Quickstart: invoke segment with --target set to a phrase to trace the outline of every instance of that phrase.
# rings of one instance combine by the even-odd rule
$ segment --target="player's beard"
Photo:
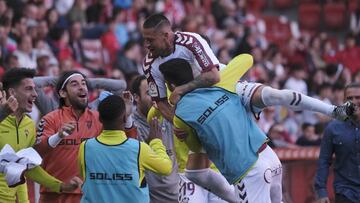
[[[78,98],[71,98],[70,96],[69,101],[72,107],[79,110],[84,110],[88,105],[88,99],[87,97],[85,102],[80,101]]]
[[[160,55],[163,57],[169,56],[172,52],[172,47],[173,45],[169,43],[165,42],[165,47],[162,51]]]

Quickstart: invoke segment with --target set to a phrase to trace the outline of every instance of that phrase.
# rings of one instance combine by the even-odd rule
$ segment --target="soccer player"
[[[185,170],[187,163],[198,162],[196,161],[204,162],[202,159],[192,160],[195,157],[204,155],[202,154],[194,156],[191,153],[189,156],[189,149],[185,143],[180,140],[171,132],[170,132],[173,137],[174,143],[173,143],[175,151],[178,170],[179,181],[178,202],[196,203],[200,202],[217,203],[224,203],[232,200],[235,192],[233,187],[228,184],[220,184],[223,188],[214,188],[219,190],[214,191],[210,190],[213,189],[209,184],[204,187],[196,184],[190,180],[185,176]],[[203,170],[207,173],[212,173],[211,178],[215,180],[216,184],[226,182],[226,180],[219,172],[215,165],[211,163],[210,168],[213,170],[207,170],[207,168]],[[156,117],[160,120],[167,121],[167,120],[163,118],[161,114],[156,108],[152,107],[148,113],[147,119],[149,123],[152,118]],[[214,194],[215,192],[221,195],[220,197]],[[211,180],[207,182],[211,184]],[[204,161],[208,164],[207,160]],[[199,163],[196,164],[199,165]]]
[[[161,131],[157,118],[150,123],[149,141],[150,147],[146,144],[131,138],[127,138],[124,131],[124,127],[126,119],[125,106],[123,99],[115,95],[110,95],[100,102],[98,109],[101,121],[104,129],[100,135],[96,138],[89,139],[81,144],[79,152],[80,172],[85,181],[82,189],[84,194],[80,202],[127,202],[142,203],[149,202],[149,192],[144,177],[146,169],[161,175],[169,175],[172,170],[172,163],[166,152],[165,148],[161,140]]]
[[[171,122],[166,120],[159,116],[158,119],[161,127],[162,137],[162,141],[166,149],[168,155],[172,161],[172,167],[173,169],[170,175],[166,176],[162,176],[154,173],[150,171],[146,171],[145,174],[146,181],[149,187],[150,197],[150,203],[178,203],[179,183],[179,177],[177,173],[177,164],[176,160],[177,154],[174,150],[174,140],[172,124]],[[145,142],[149,139],[150,124],[154,115],[147,123],[147,117],[151,108],[153,103],[149,94],[148,95],[149,90],[145,75],[142,75],[135,78],[132,83],[131,87],[131,91],[136,105],[136,109],[132,115],[137,131],[138,139]]]
[[[75,71],[64,72],[60,77],[56,86],[56,90],[60,97],[59,108],[45,115],[38,124],[38,136],[41,142],[35,147],[43,158],[43,168],[55,177],[63,181],[67,181],[70,177],[79,175],[77,157],[80,143],[84,140],[98,136],[102,130],[102,126],[98,119],[98,111],[88,109],[88,88],[85,76],[79,72]],[[44,188],[41,188],[40,195],[40,202],[80,202],[81,196],[81,192],[79,188],[71,193],[61,194],[54,193]]]
[[[289,108],[298,110],[303,109],[315,111],[343,120],[347,119],[354,111],[354,106],[350,103],[340,106],[333,106],[291,90],[279,90],[257,83],[238,82],[235,87],[235,81],[226,81],[234,84],[232,88],[225,89],[220,87],[198,88],[184,95],[177,104],[175,113],[174,126],[187,132],[182,138],[193,152],[205,152],[224,176],[230,184],[235,184],[236,195],[234,201],[239,202],[281,202],[282,198],[281,180],[282,166],[277,156],[267,145],[267,137],[258,127],[251,115],[258,114],[265,106],[283,105]],[[192,70],[189,63],[182,59],[172,59],[159,67],[171,90],[193,80]],[[205,175],[198,176],[198,168],[194,162],[192,168],[187,168],[186,176],[195,183],[205,186],[210,177]]]
[[[34,101],[37,96],[33,79],[35,74],[35,70],[23,68],[13,68],[6,71],[2,81],[4,90],[1,95],[0,101],[1,101],[0,107],[2,110],[4,118],[0,122],[0,150],[7,144],[8,144],[16,151],[26,148],[31,147],[35,144],[36,136],[36,131],[35,122],[28,116],[25,114],[31,112]],[[47,187],[54,192],[67,191],[71,191],[76,188],[78,183],[76,178],[69,177],[65,182],[69,181],[71,184],[64,184],[55,178],[50,176],[40,167],[36,167],[25,173],[27,177]],[[28,202],[28,197],[26,184],[22,184],[18,186],[9,188],[5,180],[5,174],[0,174],[0,202],[15,202],[17,198],[18,202]],[[74,181],[74,185],[70,182]]]
[[[173,32],[169,20],[164,16],[160,14],[153,14],[144,21],[142,33],[144,38],[144,42],[146,47],[149,51],[144,60],[143,66],[143,70],[148,81],[149,87],[149,92],[152,99],[156,102],[159,109],[162,114],[167,120],[172,121],[174,114],[174,108],[168,103],[164,77],[158,67],[163,63],[174,58],[182,58],[190,63],[192,70],[194,80],[175,88],[169,98],[170,102],[175,105],[183,94],[199,87],[207,87],[219,82],[220,78],[219,71],[218,71],[220,63],[204,38],[202,38],[199,34],[187,32]]]

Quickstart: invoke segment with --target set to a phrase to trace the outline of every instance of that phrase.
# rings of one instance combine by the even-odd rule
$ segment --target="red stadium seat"
[[[258,13],[262,13],[260,12],[263,11],[266,6],[267,2],[267,0],[246,0],[246,4],[248,9],[252,12]]]
[[[343,3],[338,2],[340,3],[329,3],[325,4],[324,9],[324,21],[327,28],[332,29],[338,29],[343,28],[346,23],[346,7],[344,3],[342,2]]]
[[[266,29],[266,31],[265,36],[268,41],[276,44],[280,46],[285,45],[291,37],[291,31],[290,26],[288,21],[281,20],[281,18],[277,16],[263,16],[263,20],[265,21]]]
[[[293,6],[293,0],[273,0],[273,4],[276,9],[285,9],[289,8]]]
[[[351,12],[349,13],[354,12],[356,12],[354,11],[358,8],[359,4],[359,0],[349,0],[348,3],[348,10]]]
[[[299,4],[310,3],[319,3],[319,0],[298,0]]]
[[[321,18],[321,8],[319,4],[309,3],[305,3],[307,4],[301,4],[299,7],[298,14],[299,22],[301,29],[309,30],[314,31],[319,29],[320,22]]]

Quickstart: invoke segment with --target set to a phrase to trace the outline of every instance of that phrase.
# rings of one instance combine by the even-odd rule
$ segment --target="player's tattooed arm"
[[[214,68],[207,72],[203,72],[200,76],[197,77],[192,81],[186,84],[176,87],[174,91],[172,93],[170,97],[170,101],[172,104],[176,104],[180,99],[182,95],[195,89],[203,87],[209,87],[219,82],[220,80],[220,76],[219,71],[215,68]]]

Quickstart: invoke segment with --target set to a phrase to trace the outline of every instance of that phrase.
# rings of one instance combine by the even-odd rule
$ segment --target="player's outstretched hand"
[[[153,139],[159,138],[157,139],[162,139],[162,135],[161,128],[159,124],[158,118],[157,117],[153,117],[150,123],[150,129],[148,141],[149,142]]]
[[[67,183],[61,183],[61,187],[60,191],[63,192],[71,192],[78,188],[79,187],[83,184],[83,182],[80,178],[75,176],[76,177],[74,177]]]

